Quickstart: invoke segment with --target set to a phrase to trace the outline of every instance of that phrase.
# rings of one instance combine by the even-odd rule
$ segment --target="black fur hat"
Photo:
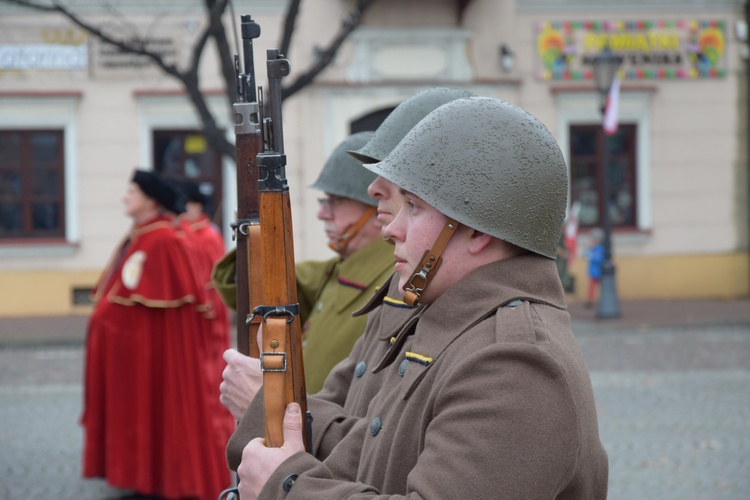
[[[205,207],[208,201],[207,196],[200,190],[200,186],[197,182],[189,181],[184,184],[184,190],[186,197],[187,201],[199,203]]]
[[[135,169],[132,180],[146,195],[159,203],[163,208],[174,211],[177,199],[177,195],[173,187],[168,184],[158,173],[139,169]]]

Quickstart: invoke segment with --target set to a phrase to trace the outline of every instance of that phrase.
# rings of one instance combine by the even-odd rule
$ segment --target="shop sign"
[[[86,69],[88,62],[87,45],[27,44],[14,44],[12,45],[0,45],[0,70],[59,70]]]
[[[537,79],[544,81],[558,81],[593,80],[592,59],[606,46],[624,58],[619,78],[634,80],[661,79],[693,79],[720,78],[726,76],[726,26],[723,20],[649,20],[633,21],[623,20],[619,21],[577,21],[539,22],[536,26],[536,44],[538,59]]]
[[[149,67],[154,65],[153,61],[145,55],[131,53],[111,44],[106,44],[100,41],[98,46],[97,63],[98,67],[110,70],[118,70],[122,69],[129,70]],[[157,54],[168,64],[174,64],[177,57],[177,50],[174,42],[171,38],[161,37],[151,37],[140,40],[136,38],[127,42],[132,46],[140,47],[145,51]]]

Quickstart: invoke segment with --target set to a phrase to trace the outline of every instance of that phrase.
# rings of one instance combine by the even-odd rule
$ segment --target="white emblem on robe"
[[[136,251],[129,257],[123,266],[121,274],[121,278],[124,286],[131,290],[135,289],[138,285],[142,275],[143,264],[146,259],[146,254],[142,251]]]

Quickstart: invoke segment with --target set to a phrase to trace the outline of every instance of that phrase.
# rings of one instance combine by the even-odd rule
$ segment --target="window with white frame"
[[[64,135],[63,130],[19,130],[0,130],[0,239],[40,239],[65,237],[65,184]]]
[[[75,110],[79,95],[68,95],[32,96],[0,95],[0,246],[7,248],[17,248],[17,244],[46,245],[60,243],[68,244],[78,240],[78,221],[75,180],[77,173],[75,142]]]

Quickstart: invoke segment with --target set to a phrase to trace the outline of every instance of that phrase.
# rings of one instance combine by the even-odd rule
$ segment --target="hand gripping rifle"
[[[290,64],[275,48],[267,51],[268,100],[269,118],[263,118],[262,89],[258,89],[261,98],[256,99],[255,89],[249,90],[250,84],[255,82],[252,54],[252,39],[260,35],[260,28],[247,16],[242,16],[242,37],[246,72],[241,78],[243,101],[235,105],[238,158],[244,151],[239,145],[241,140],[247,139],[249,152],[257,151],[259,144],[262,149],[254,158],[244,160],[250,177],[256,176],[256,186],[238,186],[238,191],[256,200],[249,211],[248,222],[238,223],[238,228],[249,227],[247,267],[253,279],[247,279],[251,284],[260,277],[259,291],[251,286],[247,303],[250,314],[240,315],[239,291],[240,287],[238,282],[238,315],[250,328],[250,355],[254,354],[253,350],[258,324],[263,323],[262,345],[257,346],[264,388],[265,445],[271,447],[280,447],[283,443],[282,422],[286,407],[290,402],[298,402],[306,419],[305,441],[307,450],[311,450],[311,416],[307,410],[301,339],[301,325],[298,305],[289,190],[285,173],[286,159],[284,152],[281,100],[281,79],[290,73]],[[239,281],[241,257],[238,238],[237,271]],[[241,169],[238,161],[238,182]],[[252,178],[245,181],[252,184]]]

